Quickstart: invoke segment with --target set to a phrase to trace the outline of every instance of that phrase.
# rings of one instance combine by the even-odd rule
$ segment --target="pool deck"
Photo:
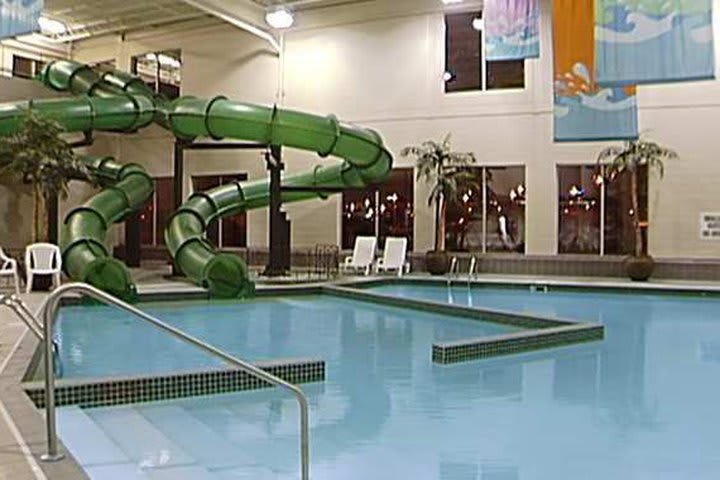
[[[70,480],[88,478],[72,457],[57,463],[44,463],[40,459],[45,447],[45,430],[43,418],[21,388],[21,382],[38,342],[22,322],[8,308],[1,308],[0,313],[0,480]],[[597,278],[537,276],[510,276],[479,274],[472,281],[489,284],[526,284],[554,286],[615,288],[620,289],[674,291],[678,290],[720,292],[720,282],[661,280],[639,283],[617,278]],[[134,272],[138,283],[138,289],[141,294],[154,294],[177,293],[201,294],[203,290],[187,282],[169,280],[164,269],[146,269]],[[22,299],[34,310],[39,306],[46,294],[41,293],[21,294]],[[285,282],[274,282],[270,285],[259,284],[258,289],[272,288],[278,290],[298,286],[291,281],[299,279],[294,277]],[[334,280],[334,284],[363,280],[394,277],[347,277]],[[308,287],[324,285],[328,283],[308,278],[301,284]],[[462,284],[468,281],[467,276],[453,277],[453,283]],[[427,275],[409,275],[410,279],[434,279]],[[444,280],[442,276],[434,280]],[[8,292],[3,287],[0,292]]]

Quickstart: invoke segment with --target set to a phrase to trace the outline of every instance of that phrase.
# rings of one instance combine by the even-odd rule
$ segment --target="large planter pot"
[[[449,257],[447,253],[443,251],[427,251],[425,258],[425,265],[428,272],[433,275],[444,275],[448,272],[449,266]]]
[[[647,281],[653,273],[655,263],[652,257],[647,255],[637,257],[635,256],[628,257],[625,262],[625,268],[628,275],[633,281]]]

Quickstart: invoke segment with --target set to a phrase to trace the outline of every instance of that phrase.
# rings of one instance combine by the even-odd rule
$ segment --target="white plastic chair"
[[[350,270],[363,272],[366,276],[370,274],[375,259],[376,241],[376,237],[362,236],[356,237],[353,253],[352,257],[347,257],[342,265],[344,271]]]
[[[379,274],[382,271],[389,271],[396,270],[398,277],[402,277],[403,273],[408,269],[409,265],[406,259],[407,249],[407,238],[399,237],[386,237],[385,246],[383,257],[377,261],[376,270]]]
[[[30,292],[32,288],[34,275],[53,275],[53,286],[59,286],[61,282],[61,275],[62,263],[61,252],[58,246],[48,243],[37,243],[26,246],[25,254],[26,278],[27,284],[26,289],[26,293]]]
[[[0,247],[0,276],[12,276],[15,284],[15,293],[19,295],[19,278],[16,260],[13,259],[6,255]]]

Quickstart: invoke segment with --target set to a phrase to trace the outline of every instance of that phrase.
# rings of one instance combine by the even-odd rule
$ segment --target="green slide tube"
[[[230,101],[223,97],[206,100],[186,97],[178,99],[172,104],[169,118],[173,132],[178,136],[186,138],[207,137],[217,139],[230,138],[313,151],[324,157],[332,155],[342,159],[342,163],[317,167],[311,171],[285,177],[283,185],[309,188],[316,187],[354,188],[383,181],[392,169],[392,155],[384,148],[380,136],[374,131],[340,123],[335,117],[323,117],[292,111]],[[205,232],[211,222],[220,217],[267,206],[269,202],[269,185],[267,180],[252,182],[237,182],[192,195],[175,214],[170,221],[165,233],[166,244],[172,256],[185,275],[206,288],[216,297],[241,297],[249,294],[254,287],[248,278],[247,267],[239,257],[226,253],[220,253],[205,239]],[[285,192],[282,201],[287,202],[318,198],[319,194],[312,192]]]
[[[89,169],[105,188],[82,205],[68,213],[63,224],[61,239],[61,247],[66,273],[73,279],[88,283],[126,301],[134,301],[137,296],[136,288],[125,265],[112,257],[105,244],[108,229],[112,224],[123,221],[128,215],[142,207],[152,195],[155,183],[142,166],[134,164],[119,164],[110,157],[86,157],[82,159]]]
[[[153,193],[154,186],[152,180],[140,165],[121,165],[106,157],[84,157],[82,161],[104,189],[83,205],[70,212],[64,221],[60,243],[65,271],[72,279],[89,283],[125,300],[134,300],[136,290],[126,266],[111,256],[105,244],[107,230],[113,223],[121,221],[132,211],[140,208]],[[70,65],[66,62],[56,62],[55,68],[47,68],[43,80],[54,89],[90,94],[94,97],[41,100],[0,105],[0,135],[14,134],[20,126],[26,110],[57,121],[67,132],[82,132],[94,130],[132,132],[151,124],[155,118],[156,108],[149,95],[127,93],[106,82],[92,70],[82,65]]]
[[[384,181],[392,167],[392,157],[375,131],[341,123],[333,116],[325,117],[231,101],[223,97],[204,99],[185,96],[171,103],[156,95],[138,77],[115,71],[99,75],[89,67],[72,61],[58,61],[47,64],[40,78],[46,86],[82,97],[0,105],[0,135],[13,133],[19,126],[24,110],[29,109],[58,122],[69,132],[90,131],[134,132],[154,122],[169,130],[178,138],[193,139],[197,137],[228,138],[285,146],[318,153],[321,157],[336,156],[342,162],[317,167],[310,171],[284,177],[283,185],[310,188],[316,187],[355,188]],[[206,239],[205,231],[213,220],[240,212],[267,206],[269,202],[269,183],[264,180],[230,184],[192,195],[174,215],[165,231],[166,243],[176,264],[190,279],[207,288],[213,297],[243,297],[251,294],[255,286],[249,281],[247,267],[239,257],[217,251]],[[138,166],[122,167],[107,159],[89,159],[99,177],[107,180],[106,188],[67,217],[63,234],[63,246],[67,272],[72,278],[91,282],[107,290],[118,284],[124,295],[132,291],[131,283],[120,283],[119,263],[110,257],[104,247],[104,239],[109,223],[120,221],[133,209],[139,207],[152,192],[149,178]],[[284,193],[282,201],[289,202],[317,198],[323,195],[309,191]]]

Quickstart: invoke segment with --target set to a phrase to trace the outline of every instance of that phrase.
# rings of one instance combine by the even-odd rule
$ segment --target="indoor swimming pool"
[[[148,311],[165,321],[241,357],[253,360],[300,357],[324,358],[327,363],[327,380],[302,386],[311,401],[311,479],[534,480],[581,479],[715,479],[720,471],[720,433],[713,421],[720,390],[720,300],[712,298],[610,293],[548,292],[495,288],[468,289],[389,284],[368,291],[445,302],[449,299],[459,304],[601,322],[607,327],[604,342],[444,366],[431,363],[429,351],[434,341],[507,333],[513,329],[465,319],[326,296],[298,296],[233,303],[185,303],[149,305]],[[61,438],[93,479],[299,479],[297,404],[282,391],[264,390],[101,408],[61,407],[59,421]],[[217,366],[215,362],[118,312],[99,307],[65,307],[58,330],[65,378],[158,373]]]

